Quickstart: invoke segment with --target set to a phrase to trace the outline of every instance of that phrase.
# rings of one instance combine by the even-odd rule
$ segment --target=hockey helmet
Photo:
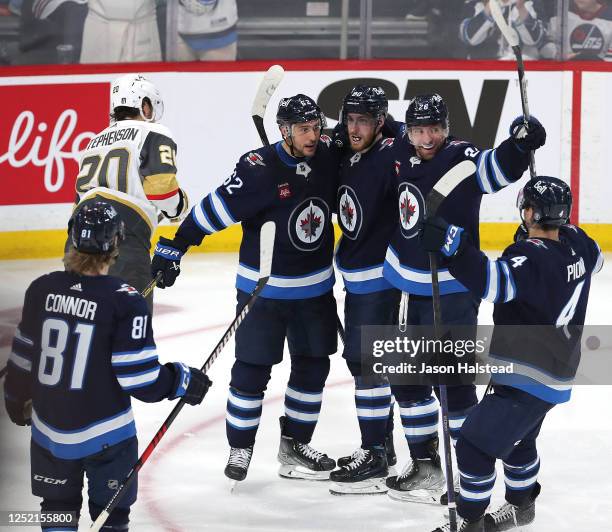
[[[77,208],[70,222],[71,228],[70,234],[72,245],[80,252],[90,254],[103,254],[113,251],[118,244],[124,239],[124,224],[116,210],[110,203],[103,201],[97,201],[93,203],[86,203]]]
[[[442,124],[444,129],[448,129],[449,125],[448,116],[448,109],[442,97],[436,93],[416,95],[411,101],[406,111],[405,120],[407,127],[415,127],[438,124]]]
[[[364,114],[368,114],[377,119],[382,116],[386,116],[388,109],[388,103],[386,95],[384,91],[381,87],[372,86],[358,85],[351,90],[345,97],[343,101],[342,112],[342,120],[345,121],[348,113]]]
[[[276,118],[278,126],[284,126],[299,123],[309,122],[313,120],[320,120],[322,129],[326,124],[326,120],[320,108],[313,99],[303,94],[297,94],[297,95],[280,100],[277,112]]]
[[[114,80],[111,86],[111,112],[120,107],[126,107],[138,109],[142,118],[146,121],[155,122],[160,120],[163,115],[164,108],[164,104],[160,93],[156,86],[140,74],[126,74]],[[152,109],[152,117],[148,118],[144,116],[142,107],[144,98],[149,99]]]
[[[517,202],[517,206],[521,212],[521,219],[523,209],[529,207],[533,209],[533,220],[535,223],[558,227],[567,223],[570,215],[572,203],[572,195],[571,190],[568,184],[558,178],[546,176],[540,176],[529,181],[518,194]]]

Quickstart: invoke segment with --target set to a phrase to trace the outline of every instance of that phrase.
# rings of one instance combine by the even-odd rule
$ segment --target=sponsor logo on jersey
[[[77,283],[70,287],[71,290],[80,291],[80,292],[84,291],[82,289],[81,283]]]
[[[3,177],[3,193],[0,198],[0,204],[8,205],[52,203],[68,203],[74,201],[74,180],[79,172],[78,165],[82,151],[95,134],[107,127],[109,111],[108,82],[97,83],[40,84],[34,85],[0,86],[0,100],[6,103],[3,107],[3,126],[0,131],[0,173]]]
[[[361,229],[363,218],[363,211],[358,198],[354,190],[348,186],[344,185],[339,188],[338,195],[338,218],[344,236],[352,240],[356,239]]]
[[[261,155],[257,153],[253,152],[250,152],[245,158],[247,162],[253,166],[258,165],[262,166],[266,166]]]
[[[326,226],[329,222],[330,210],[326,202],[317,197],[311,197],[306,199],[297,206],[292,212],[289,218],[288,225],[288,231],[289,237],[294,247],[303,251],[313,251],[319,248],[324,239],[323,236],[325,232]]]
[[[311,171],[311,169],[307,162],[301,162],[297,164],[296,169],[296,173],[297,175],[301,175],[308,179],[308,176]]]
[[[289,198],[293,195],[290,188],[289,183],[283,183],[278,185],[278,195],[281,200]]]
[[[406,182],[402,182],[398,188],[399,196],[398,202],[399,212],[399,216],[401,232],[405,239],[410,239],[418,235],[419,223],[424,213],[424,199],[419,189],[414,184]]]
[[[126,283],[123,283],[120,288],[115,291],[118,292],[122,292],[126,293],[131,296],[136,295],[139,293],[135,288],[130,285]]]

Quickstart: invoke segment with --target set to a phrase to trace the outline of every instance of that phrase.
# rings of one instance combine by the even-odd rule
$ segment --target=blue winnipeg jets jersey
[[[438,180],[455,165],[464,160],[472,160],[476,165],[478,171],[452,191],[439,208],[438,214],[451,223],[463,228],[479,246],[479,213],[482,194],[496,192],[520,178],[528,166],[528,155],[517,149],[511,139],[507,139],[496,148],[480,151],[470,143],[449,137],[444,145],[434,158],[428,161],[420,159],[405,135],[395,140],[397,203],[399,210],[399,223],[387,251],[383,271],[384,277],[392,284],[403,291],[414,294],[428,296],[432,294],[428,254],[419,246],[418,233],[424,214],[426,197]],[[465,287],[450,274],[445,261],[441,261],[439,272],[440,294],[445,294],[468,291]]]
[[[603,263],[603,256],[597,244],[582,230],[572,225],[560,227],[559,241],[532,238],[510,245],[499,259],[492,260],[471,245],[450,264],[450,272],[475,294],[494,303],[494,325],[516,325],[511,328],[495,328],[490,351],[491,357],[514,362],[514,374],[494,374],[494,381],[522,389],[549,402],[558,403],[570,400],[571,380],[575,375],[580,359],[580,339],[585,317],[592,274],[600,270]]]
[[[258,279],[260,229],[265,222],[274,221],[276,225],[276,236],[272,266],[272,275],[260,296],[275,299],[300,299],[320,296],[333,288],[334,276],[332,260],[334,242],[333,227],[331,217],[336,196],[339,153],[331,144],[331,139],[322,134],[315,156],[307,159],[293,158],[285,152],[281,143],[259,149],[241,156],[232,175],[220,186],[195,206],[179,228],[176,235],[192,245],[199,245],[204,237],[241,221],[243,234],[240,250],[236,288],[251,293]]]
[[[336,264],[342,274],[347,291],[354,293],[369,293],[392,288],[391,284],[383,277],[383,262],[389,241],[397,224],[395,175],[393,170],[394,154],[393,147],[394,139],[381,138],[367,152],[344,155],[341,165],[336,210],[340,227],[343,233],[336,255]]]
[[[60,459],[77,459],[99,452],[106,447],[134,436],[136,432],[130,401],[130,395],[145,401],[157,401],[169,395],[173,386],[175,372],[159,364],[148,309],[145,301],[134,288],[111,276],[84,276],[58,271],[38,278],[31,284],[26,293],[21,321],[15,335],[9,361],[4,393],[20,401],[32,400],[32,439]]]

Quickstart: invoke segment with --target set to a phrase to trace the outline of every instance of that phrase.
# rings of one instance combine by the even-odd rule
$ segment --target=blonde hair
[[[72,272],[78,274],[85,274],[95,272],[99,272],[107,265],[112,266],[118,256],[118,250],[116,246],[111,252],[100,254],[90,254],[81,252],[71,245],[64,256],[63,261],[66,271]]]

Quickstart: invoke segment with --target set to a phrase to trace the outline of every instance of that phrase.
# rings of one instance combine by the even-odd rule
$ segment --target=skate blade
[[[402,491],[389,489],[387,493],[389,498],[402,502],[410,502],[419,504],[440,505],[440,498],[443,492],[439,490],[426,490],[422,489],[406,491]]]
[[[330,471],[314,471],[299,465],[281,465],[278,473],[280,477],[291,479],[307,480],[322,481],[329,480]]]
[[[238,481],[233,479],[228,479],[228,483],[229,489],[230,494],[233,494],[237,485]]]
[[[385,483],[386,478],[374,478],[362,481],[349,483],[343,483],[333,482],[329,490],[332,495],[382,495],[388,492],[388,488]]]

